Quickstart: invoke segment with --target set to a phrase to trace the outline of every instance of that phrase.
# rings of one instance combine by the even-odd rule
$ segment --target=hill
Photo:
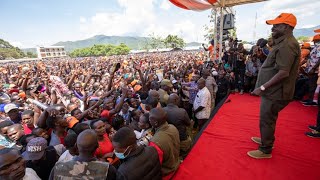
[[[59,42],[52,45],[59,46],[64,46],[66,50],[66,51],[70,52],[76,49],[88,47],[90,47],[94,45],[104,44],[119,45],[122,43],[126,44],[128,47],[134,50],[140,50],[144,48],[147,43],[151,39],[147,37],[141,37],[121,36],[113,36],[97,35],[95,36],[87,39],[75,41],[71,41]],[[200,46],[201,44],[202,43],[192,42],[191,43],[187,43],[186,46]]]
[[[305,36],[310,37],[314,36],[315,35],[314,30],[315,29],[319,29],[320,27],[320,25],[317,26],[309,28],[295,29],[294,32],[293,31],[295,37]]]
[[[202,44],[203,43],[195,42],[189,42],[191,43],[186,43],[186,47],[197,46],[201,46]]]
[[[17,47],[15,47],[8,42],[2,39],[0,39],[0,60],[7,59],[15,59],[24,57],[26,55]]]
[[[30,52],[34,54],[37,54],[37,52],[36,48],[23,48],[21,49],[25,54],[29,52]]]
[[[75,41],[57,42],[59,43],[57,43],[53,45],[60,46],[65,46],[66,51],[70,52],[74,50],[75,49],[90,47],[94,45],[105,44],[119,45],[122,43],[126,44],[129,48],[134,49],[141,49],[148,40],[148,38],[144,37],[139,37],[119,36],[109,36],[101,35],[97,35],[95,36],[87,39]]]

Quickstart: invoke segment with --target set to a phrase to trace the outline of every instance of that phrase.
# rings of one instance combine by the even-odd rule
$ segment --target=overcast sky
[[[209,17],[210,11],[198,12],[185,10],[174,6],[167,0],[57,0],[53,1],[33,0],[29,1],[23,0],[0,0],[1,21],[0,30],[0,37],[19,47],[34,47],[37,45],[50,45],[60,41],[76,40],[85,39],[99,34],[110,35],[148,36],[151,32],[164,37],[169,34],[175,34],[182,37],[188,42],[194,41],[203,42],[204,25],[209,23]],[[236,14],[236,23],[238,38],[242,40],[252,41],[255,21],[255,15],[257,12],[257,17],[256,38],[267,37],[270,32],[270,26],[265,25],[265,20],[275,17],[282,12],[292,12],[297,16],[298,22],[297,28],[313,27],[320,24],[320,13],[315,12],[320,9],[320,0],[269,0],[271,1],[234,7]]]

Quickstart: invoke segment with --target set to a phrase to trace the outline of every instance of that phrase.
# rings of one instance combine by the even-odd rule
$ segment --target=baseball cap
[[[133,86],[135,86],[136,85],[138,81],[137,80],[133,80],[130,84]]]
[[[68,116],[66,119],[66,120],[68,123],[68,128],[73,128],[75,124],[79,122],[80,121],[73,116]]]
[[[310,43],[306,43],[306,42],[302,44],[301,47],[302,49],[306,49],[311,48],[311,47]]]
[[[19,87],[14,84],[10,84],[9,87],[10,89],[15,88],[16,88]]]
[[[10,76],[10,78],[14,78],[19,77],[15,74],[14,74]]]
[[[163,79],[160,84],[161,86],[165,86],[164,85],[169,87],[173,87],[173,86],[170,80],[166,79]]]
[[[289,13],[282,13],[273,20],[268,20],[265,22],[269,25],[280,24],[284,23],[282,24],[287,24],[293,27],[295,27],[297,23],[297,19],[296,18],[293,14]]]
[[[173,81],[172,79],[172,84],[174,84],[178,82],[178,81],[174,79]]]
[[[317,35],[313,36],[313,41],[318,40],[316,41],[320,41],[320,34],[315,34]]]
[[[21,98],[25,99],[26,97],[26,96],[25,92],[21,92],[18,94]]]
[[[18,107],[14,104],[10,103],[6,105],[5,104],[4,109],[5,113],[7,113],[11,111],[11,110],[18,109]]]
[[[134,91],[137,92],[143,87],[140,85],[135,85],[134,87]]]
[[[47,140],[42,137],[38,137],[31,139],[27,145],[26,150],[22,155],[25,160],[38,160],[42,158],[44,154],[47,147]]]
[[[320,29],[317,29],[313,31],[316,33],[320,33]]]

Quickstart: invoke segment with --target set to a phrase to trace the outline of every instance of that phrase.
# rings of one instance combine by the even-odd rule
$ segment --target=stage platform
[[[315,124],[317,113],[317,107],[305,107],[299,102],[291,102],[285,109],[280,112],[276,128],[276,139],[271,159],[262,159],[258,160],[250,158],[247,154],[247,151],[258,149],[258,145],[251,141],[251,136],[259,136],[259,118],[260,98],[248,95],[230,95],[214,116],[197,141],[187,157],[180,166],[174,178],[176,180],[277,180],[320,180],[320,139],[307,137],[304,133],[308,131],[308,125]]]

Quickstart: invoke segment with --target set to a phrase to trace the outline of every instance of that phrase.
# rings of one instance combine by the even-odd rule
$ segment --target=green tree
[[[301,36],[297,37],[297,39],[298,41],[307,42],[310,40],[310,37],[304,36]]]
[[[25,57],[26,55],[17,47],[12,46],[10,43],[2,39],[0,39],[0,55],[1,59],[8,59],[12,58],[16,59]]]
[[[212,28],[207,25],[204,26],[205,34],[204,36],[205,40],[210,41],[213,39],[214,39],[214,28]]]
[[[28,58],[36,58],[37,56],[37,55],[31,52],[27,52],[26,55]]]
[[[120,55],[124,55],[129,53],[130,52],[130,48],[126,45],[122,43],[121,44],[117,46],[111,45],[93,45],[95,46],[80,49],[76,49],[72,52],[70,54],[71,57],[82,57],[97,56],[101,56]]]
[[[150,39],[149,45],[152,49],[156,49],[164,47],[163,45],[165,44],[163,42],[165,41],[159,36],[157,36],[153,33],[149,35]]]
[[[143,42],[142,45],[143,43],[142,50],[146,50],[148,52],[149,51],[151,47],[150,46],[150,41],[147,37]]]
[[[177,35],[168,35],[164,40],[165,47],[168,48],[183,48],[185,45],[185,43],[183,39],[178,37]]]

